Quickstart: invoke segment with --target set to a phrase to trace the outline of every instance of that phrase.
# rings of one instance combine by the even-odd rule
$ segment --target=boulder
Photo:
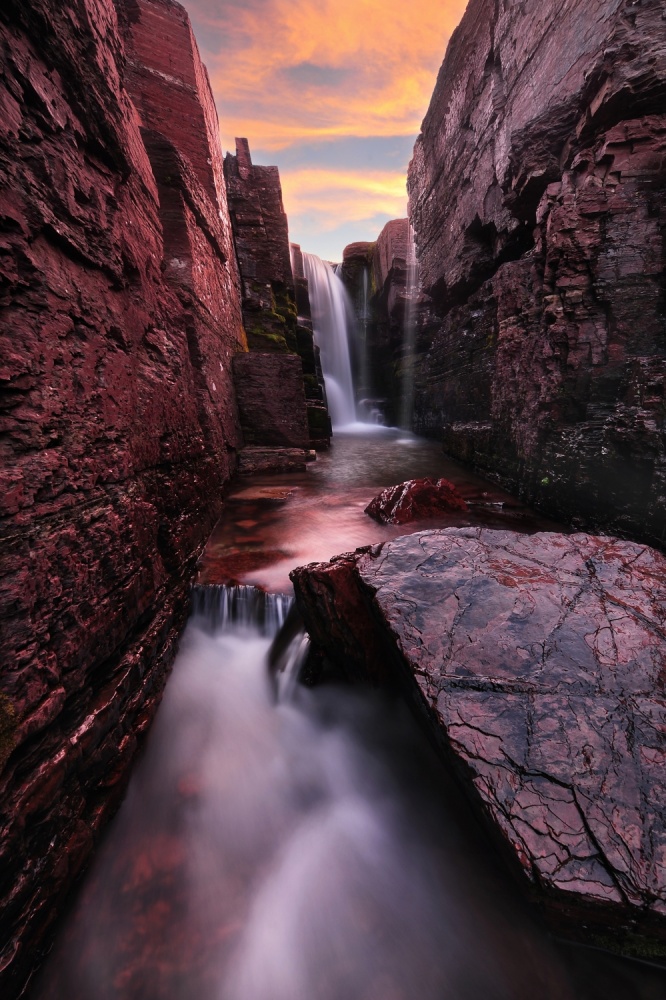
[[[430,478],[423,478],[404,482],[395,486],[387,488],[374,498],[365,509],[366,513],[381,523],[400,525],[416,520],[439,517],[444,513],[452,511],[467,511],[467,504],[455,486],[444,478],[434,480]]]
[[[293,571],[296,601],[315,645],[349,677],[401,688],[508,856],[559,934],[645,956],[666,953],[666,557],[647,547],[609,537],[542,533],[530,536],[471,527],[417,533]]]

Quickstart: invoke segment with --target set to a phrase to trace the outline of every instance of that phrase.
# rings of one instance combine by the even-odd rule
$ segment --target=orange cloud
[[[284,200],[289,209],[289,221],[295,221],[301,216],[316,214],[323,231],[332,230],[338,227],[342,218],[348,223],[360,222],[382,214],[391,218],[404,216],[406,212],[405,174],[401,171],[340,171],[311,168],[305,168],[285,172],[282,178]]]
[[[415,135],[427,106],[450,33],[464,12],[465,0],[420,0],[390,4],[383,0],[266,0],[241,6],[209,0],[194,0],[189,4],[199,23],[204,23],[212,39],[219,38],[223,47],[217,52],[202,39],[211,79],[218,100],[223,138],[230,149],[234,135],[248,135],[255,146],[275,150],[305,140],[346,136]]]
[[[410,137],[417,137],[451,33],[463,14],[467,0],[184,0],[195,24],[197,39],[208,68],[219,112],[223,147],[234,150],[234,136],[247,136],[252,150],[261,152],[257,161],[279,165],[292,239],[330,258],[339,258],[343,239],[373,238],[387,219],[406,215],[405,181]],[[354,237],[348,224],[355,224],[362,237]],[[327,234],[326,240],[318,244],[319,233]]]

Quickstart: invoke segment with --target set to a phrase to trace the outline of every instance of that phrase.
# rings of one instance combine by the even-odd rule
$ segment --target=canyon
[[[380,520],[398,524],[375,545],[293,570],[296,603],[312,640],[310,676],[325,662],[334,674],[400,692],[463,790],[518,883],[541,906],[554,933],[655,962],[664,958],[663,756],[666,500],[666,25],[660,0],[568,0],[557,12],[537,3],[472,0],[449,46],[408,172],[409,218],[389,221],[376,240],[347,246],[338,272],[357,317],[351,361],[359,413],[416,432],[490,482],[463,496],[437,470],[376,497],[368,509]],[[234,503],[233,476],[273,476],[274,490],[257,478],[253,503],[280,504],[283,474],[306,476],[331,446],[331,422],[308,285],[308,256],[290,242],[278,169],[253,164],[247,138],[223,157],[216,106],[187,14],[175,0],[79,0],[59,10],[45,0],[6,0],[0,15],[0,242],[2,459],[0,612],[3,666],[0,675],[0,982],[4,997],[18,997],[51,941],[58,916],[122,800],[130,774],[158,708],[191,607],[191,588],[213,528]],[[524,504],[560,521],[558,532],[529,519]]]

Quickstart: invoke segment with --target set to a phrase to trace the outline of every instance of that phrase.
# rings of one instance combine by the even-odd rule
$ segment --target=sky
[[[291,240],[328,260],[341,261],[344,245],[359,240],[375,240],[386,221],[406,216],[406,171],[452,30],[462,17],[467,0],[199,0],[182,0],[190,15],[202,57],[208,69],[220,119],[223,150],[235,150],[235,136],[248,137],[253,163],[279,166]]]

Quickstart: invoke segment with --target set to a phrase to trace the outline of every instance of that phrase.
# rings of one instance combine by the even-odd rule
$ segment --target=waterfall
[[[368,318],[369,278],[368,267],[364,267],[362,279],[362,292],[361,315],[360,314],[362,336],[361,339],[361,357],[360,372],[361,390],[366,396],[371,394],[369,374],[369,362],[367,336]]]
[[[285,594],[269,594],[251,586],[206,585],[192,587],[192,612],[194,620],[211,629],[257,629],[262,636],[274,636],[283,625],[293,601],[293,597]]]
[[[350,358],[348,333],[350,317],[352,310],[348,295],[342,282],[331,266],[315,255],[303,253],[304,269],[308,284],[315,341],[320,350],[329,411],[334,428],[352,424],[357,420]]]
[[[404,429],[411,430],[413,422],[414,396],[414,366],[416,323],[416,310],[419,289],[418,268],[416,258],[413,227],[410,222],[409,227],[406,282],[405,294],[406,295],[403,332],[402,373],[400,407],[398,425]]]

